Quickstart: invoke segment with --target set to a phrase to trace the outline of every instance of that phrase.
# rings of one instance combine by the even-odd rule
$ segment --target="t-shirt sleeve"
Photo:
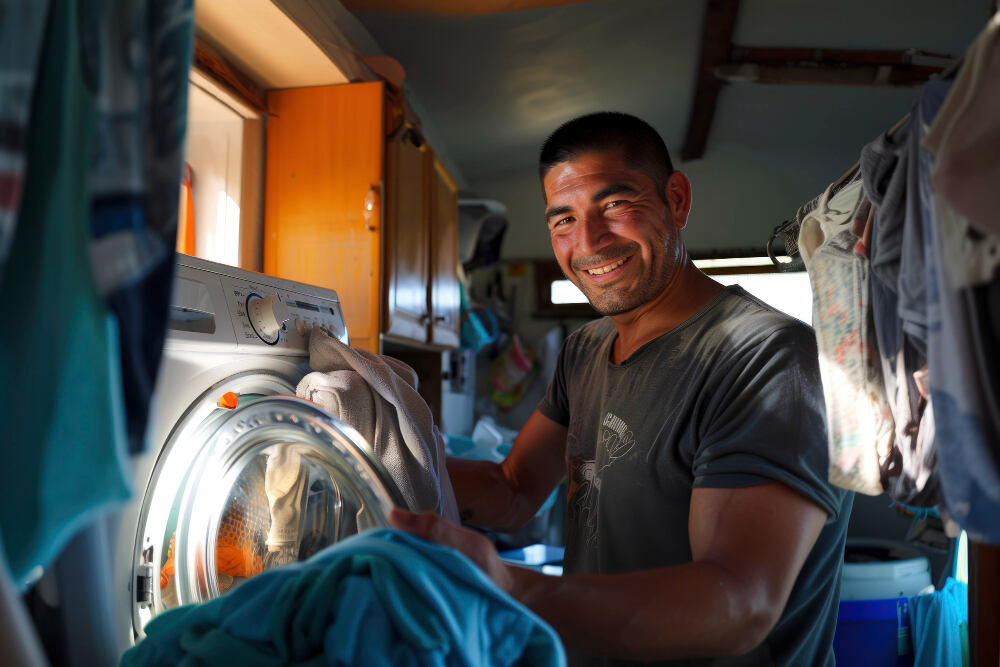
[[[829,456],[827,446],[825,413],[815,337],[810,327],[796,325],[779,329],[754,346],[741,352],[733,362],[720,365],[719,376],[699,427],[698,443],[693,463],[694,487],[739,488],[771,481],[781,482],[809,498],[827,512],[831,520],[837,517],[844,492],[828,483]]]
[[[569,359],[571,346],[576,337],[571,335],[562,346],[560,350],[554,375],[545,394],[539,404],[538,409],[544,416],[564,426],[569,426],[568,380],[567,371],[571,366]]]

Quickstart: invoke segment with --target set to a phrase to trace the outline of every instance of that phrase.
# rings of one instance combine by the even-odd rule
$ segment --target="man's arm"
[[[515,438],[511,451],[502,463],[448,457],[447,468],[463,522],[504,531],[514,531],[528,522],[565,474],[566,427],[549,419],[535,410]]]
[[[826,511],[783,484],[773,482],[740,489],[697,488],[692,492],[689,527],[692,562],[663,568],[615,575],[569,575],[558,578],[502,563],[487,538],[444,521],[432,514],[393,513],[394,525],[436,542],[459,548],[482,567],[493,580],[553,625],[569,649],[610,657],[632,659],[666,659],[743,654],[762,642],[781,615],[796,578],[825,521]]]

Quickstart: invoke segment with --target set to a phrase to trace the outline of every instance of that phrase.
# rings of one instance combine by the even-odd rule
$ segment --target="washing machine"
[[[393,505],[405,506],[397,488],[358,431],[311,403],[294,397],[295,387],[308,368],[308,334],[313,327],[322,327],[347,344],[349,336],[336,292],[179,255],[163,359],[152,406],[147,451],[132,460],[136,496],[121,517],[114,563],[117,655],[137,642],[152,617],[173,606],[212,599],[260,572],[308,556],[331,543],[365,529],[387,525],[387,514]]]

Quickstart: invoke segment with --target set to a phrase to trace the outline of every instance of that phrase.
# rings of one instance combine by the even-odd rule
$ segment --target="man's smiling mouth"
[[[591,275],[602,275],[615,269],[624,264],[629,258],[626,257],[609,264],[592,269],[587,269],[586,272]]]

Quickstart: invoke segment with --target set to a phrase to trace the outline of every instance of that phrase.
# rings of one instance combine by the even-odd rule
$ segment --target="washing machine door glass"
[[[212,416],[211,429],[173,496],[170,512],[175,518],[165,525],[159,557],[154,549],[137,549],[141,566],[153,575],[144,609],[136,609],[137,631],[156,613],[176,605],[213,599],[261,572],[307,557],[342,538],[375,527],[386,526],[390,507],[403,504],[394,483],[375,458],[368,443],[352,427],[330,416],[316,405],[292,396],[261,397],[236,409]]]

